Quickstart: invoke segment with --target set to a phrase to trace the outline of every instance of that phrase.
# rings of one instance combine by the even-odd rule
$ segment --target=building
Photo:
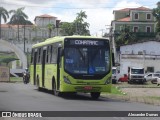
[[[127,31],[124,31],[129,33],[129,36],[132,36],[133,39],[135,39],[134,42],[139,41],[154,39],[156,35],[155,31],[156,25],[156,20],[154,16],[152,14],[152,9],[151,9],[144,7],[139,7],[137,8],[126,8],[118,10],[115,10],[113,11],[114,19],[111,23],[112,29],[112,39],[113,49],[115,54],[116,62],[120,62],[119,61],[118,57],[119,51],[120,50],[116,51],[116,40],[117,40],[119,35],[121,35],[121,31],[127,28]],[[127,42],[130,43],[131,41]]]
[[[112,21],[112,25],[114,32],[118,32],[121,31],[123,26],[125,25],[129,27],[130,28],[130,32],[140,33],[139,34],[139,36],[142,37],[146,37],[146,35],[150,34],[151,36],[151,33],[155,33],[155,28],[156,22],[155,18],[152,14],[152,9],[151,9],[144,7],[140,7],[136,8],[126,8],[119,10],[114,10],[113,12],[114,16],[114,20]]]
[[[2,39],[10,42],[15,44],[23,50],[24,50],[24,40],[26,44],[25,52],[26,51],[31,51],[31,45],[44,40],[48,38],[49,36],[49,30],[47,26],[49,24],[54,24],[55,28],[56,27],[56,23],[60,21],[60,20],[57,19],[57,17],[52,16],[45,14],[44,15],[36,16],[34,20],[35,22],[35,24],[31,25],[19,25],[19,42],[18,39],[18,29],[17,25],[3,24],[1,25]],[[51,31],[51,37],[53,37],[61,34],[58,32],[60,31],[59,28],[56,28]],[[5,49],[1,47],[0,50],[1,51],[6,51]]]
[[[126,74],[128,72],[128,68],[129,66],[136,67],[144,67],[146,72],[153,72],[160,71],[160,46],[160,40],[154,39],[152,40],[143,41],[136,43],[130,44],[121,46],[120,49],[120,70],[121,74]]]

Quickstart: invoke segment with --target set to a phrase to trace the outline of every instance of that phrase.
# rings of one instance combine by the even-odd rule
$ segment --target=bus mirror
[[[114,53],[112,53],[112,66],[115,66],[115,62]]]

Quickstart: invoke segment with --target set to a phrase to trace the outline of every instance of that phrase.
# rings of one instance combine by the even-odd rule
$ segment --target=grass
[[[113,95],[126,95],[126,93],[123,93],[120,88],[113,85],[112,84],[111,93],[107,93],[108,94]],[[102,93],[102,94],[106,94],[106,93]]]
[[[119,87],[112,86],[111,90],[111,94],[121,95],[125,95],[124,94]]]
[[[147,98],[153,99],[160,100],[160,97],[156,96],[150,96]]]
[[[10,77],[10,81],[13,82],[21,82],[22,81],[22,77]]]

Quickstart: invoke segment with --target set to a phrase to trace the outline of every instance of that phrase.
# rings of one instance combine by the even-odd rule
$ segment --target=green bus
[[[108,39],[88,36],[65,36],[61,37],[56,37],[50,38],[40,43],[33,45],[32,49],[31,60],[30,71],[30,75],[31,83],[36,86],[40,89],[44,88],[50,90],[52,90],[54,95],[58,95],[65,92],[79,92],[90,93],[92,98],[95,99],[99,98],[101,92],[111,92],[111,88],[112,62],[112,55],[110,47],[110,43]]]

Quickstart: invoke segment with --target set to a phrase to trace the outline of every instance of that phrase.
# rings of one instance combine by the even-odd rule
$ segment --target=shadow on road
[[[102,102],[127,102],[125,101],[113,99],[108,96],[109,97],[105,96],[107,97],[102,96],[98,99],[96,100],[92,99],[90,95],[90,93],[62,93],[58,96],[54,96],[53,93],[53,91],[45,89],[39,89],[41,90],[35,89],[33,89],[39,92],[41,92],[47,94],[53,95],[53,97],[57,97],[67,100],[76,100],[91,101],[95,101],[99,102],[97,101]]]

